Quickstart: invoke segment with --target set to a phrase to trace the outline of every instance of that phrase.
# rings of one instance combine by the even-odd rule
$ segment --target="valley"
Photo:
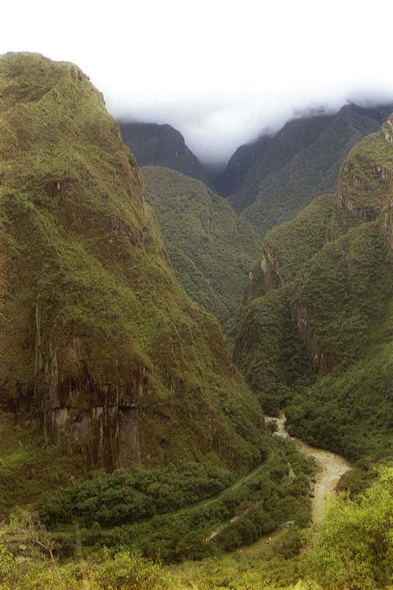
[[[393,169],[393,104],[366,107],[346,103],[338,112],[297,116],[282,128],[236,150],[224,171],[215,177],[188,148],[182,135],[171,126],[112,119],[102,95],[78,66],[31,53],[9,53],[0,59],[0,590],[285,590],[380,590],[393,583],[393,248],[392,187]]]
[[[331,452],[313,447],[301,440],[295,438],[291,440],[296,441],[299,451],[306,457],[311,457],[316,461],[317,469],[313,479],[313,483],[311,491],[312,521],[315,523],[321,522],[325,516],[326,508],[326,504],[336,492],[336,487],[341,477],[351,469],[351,465],[346,459],[341,456]],[[291,438],[285,428],[286,419],[284,415],[278,418],[269,418],[268,422],[275,424],[277,428],[275,435],[286,439]]]

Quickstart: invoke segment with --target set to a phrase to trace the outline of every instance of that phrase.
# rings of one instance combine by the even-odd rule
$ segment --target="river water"
[[[312,493],[315,497],[311,498],[313,522],[318,523],[323,519],[326,509],[326,502],[328,498],[335,494],[335,488],[341,476],[352,468],[350,463],[341,456],[331,452],[314,447],[298,439],[289,436],[285,429],[285,425],[286,419],[284,415],[279,418],[266,418],[267,421],[276,423],[278,431],[274,435],[293,440],[297,443],[300,452],[307,457],[313,456],[320,468],[315,477],[316,482]]]

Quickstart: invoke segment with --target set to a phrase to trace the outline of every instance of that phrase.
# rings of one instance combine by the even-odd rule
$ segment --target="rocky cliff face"
[[[141,462],[149,464],[198,458],[208,453],[242,472],[257,461],[263,440],[263,420],[256,401],[231,363],[217,322],[187,298],[175,279],[156,224],[144,202],[142,180],[133,156],[123,143],[117,123],[107,114],[103,98],[80,69],[69,63],[56,63],[34,54],[8,54],[0,59],[0,398],[2,406],[21,412],[30,410],[41,416],[47,439],[58,444],[65,452],[84,454],[90,467],[113,467]]]

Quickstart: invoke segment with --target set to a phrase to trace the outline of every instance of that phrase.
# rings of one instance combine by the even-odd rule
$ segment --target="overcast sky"
[[[11,51],[36,51],[56,60],[72,61],[81,67],[104,94],[109,111],[114,115],[145,121],[168,122],[183,132],[188,144],[201,160],[222,161],[229,157],[238,145],[255,138],[263,128],[277,129],[297,111],[322,106],[336,110],[349,99],[361,101],[385,101],[393,98],[392,47],[393,1],[389,0],[366,2],[351,0],[268,0],[232,2],[228,0],[137,0],[104,2],[85,0],[50,1],[38,0],[1,3],[0,53]]]

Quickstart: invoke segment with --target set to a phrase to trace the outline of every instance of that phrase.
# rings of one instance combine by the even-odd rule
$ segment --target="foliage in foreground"
[[[353,590],[364,590],[381,588],[393,582],[393,468],[386,468],[381,470],[380,478],[356,501],[350,500],[342,496],[332,502],[325,519],[317,531],[315,543],[307,558],[306,564],[309,575],[324,583],[324,587],[334,589],[349,588]]]
[[[0,546],[0,590],[174,590],[180,588],[169,573],[163,569],[159,562],[155,563],[150,560],[143,558],[139,552],[120,551],[112,558],[106,553],[100,558],[94,558],[87,562],[82,560],[63,565],[41,556],[30,561],[16,562],[13,557],[1,543]]]
[[[254,551],[238,552],[220,559],[206,560],[192,567],[187,564],[177,570],[180,579],[184,580],[188,577],[195,581],[198,590],[255,590],[267,590],[282,588],[337,590],[375,590],[390,587],[393,581],[393,468],[382,468],[378,478],[370,488],[354,501],[343,494],[332,501],[323,522],[298,540],[282,537],[276,545],[256,547]],[[299,555],[299,542],[303,547]],[[287,554],[285,549],[292,549]]]
[[[150,512],[140,512],[142,495],[135,485],[143,477],[149,479],[146,473],[135,474],[123,472],[109,476],[97,477],[88,482],[75,483],[48,496],[42,504],[41,515],[59,546],[63,556],[71,556],[75,548],[75,517],[80,519],[82,545],[96,550],[104,546],[112,548],[137,546],[145,556],[153,558],[159,557],[168,562],[180,562],[186,559],[199,559],[250,544],[265,534],[276,530],[287,520],[294,520],[300,528],[310,523],[309,477],[314,467],[299,454],[294,446],[279,440],[272,440],[268,456],[262,465],[218,494],[206,499],[206,494],[200,493],[198,502],[191,503],[180,509],[164,496],[153,505],[152,498],[144,497]],[[150,476],[150,485],[154,488],[166,473],[157,471]],[[180,489],[182,477],[180,468],[172,474]],[[203,475],[203,468],[194,466],[194,481]]]
[[[169,568],[145,558],[137,551],[118,550],[112,555],[101,549],[87,559],[82,559],[81,548],[77,545],[77,557],[67,563],[60,563],[53,555],[53,546],[48,543],[48,536],[36,527],[32,534],[41,541],[41,551],[31,551],[27,559],[16,561],[5,542],[0,542],[0,590],[50,590],[54,589],[127,590],[161,590],[191,587],[200,590],[270,590],[282,588],[288,590],[376,590],[385,588],[393,582],[393,468],[382,467],[378,477],[365,493],[352,500],[343,494],[332,501],[323,522],[306,534],[285,530],[274,545],[260,544],[256,547],[226,555],[210,558],[194,564],[189,563]]]

